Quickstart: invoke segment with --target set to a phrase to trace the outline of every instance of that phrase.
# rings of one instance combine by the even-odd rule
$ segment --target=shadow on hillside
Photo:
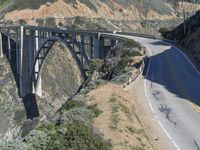
[[[18,90],[18,95],[19,93],[19,77],[17,73],[17,68],[16,64],[17,66],[16,59],[16,53],[15,48],[16,50],[16,45],[15,41],[11,39],[11,52],[12,50],[11,56],[11,60],[9,60],[8,47],[8,39],[6,35],[2,34],[3,46],[3,51],[4,55],[8,61],[10,65],[12,73],[13,73],[15,80]]]
[[[166,49],[166,51],[152,56],[146,60],[146,64],[143,72],[143,76],[149,81],[150,81],[150,85],[148,84],[147,88],[153,89],[155,84],[155,83],[161,85],[167,90],[177,96],[183,99],[189,100],[199,106],[200,106],[200,93],[198,90],[200,87],[200,77],[196,70],[193,69],[193,67],[187,67],[191,65],[187,61],[183,61],[181,66],[180,67],[176,61],[179,61],[178,57],[183,60],[182,57],[179,52],[178,52],[166,43],[156,42],[154,42],[150,44],[157,45],[162,45],[169,46],[169,49]],[[154,98],[159,98],[160,95],[161,97],[161,93],[159,93],[159,89],[154,89],[155,93],[151,94],[156,97]],[[148,69],[148,65],[150,64],[149,70],[149,72]],[[173,60],[175,59],[176,57],[178,60]],[[146,77],[147,71],[148,75]],[[184,78],[184,77],[188,77],[189,78]],[[150,62],[150,58],[151,60],[151,64]]]
[[[26,96],[22,98],[26,112],[27,119],[33,119],[39,116],[39,111],[37,103],[36,95],[34,94],[30,94],[26,95]]]
[[[8,47],[8,39],[6,35],[2,34],[3,46],[3,51],[4,55],[8,61],[11,68],[12,73],[13,73],[16,84],[18,91],[18,95],[20,95],[19,77],[19,75],[17,73],[17,64],[16,52],[15,50],[17,45],[18,47],[20,46],[15,44],[17,43],[12,39],[11,40],[11,52],[12,50],[11,56],[11,60],[9,60]],[[39,112],[35,94],[30,94],[26,96],[22,98],[22,99],[26,113],[27,117],[27,119],[32,119],[39,116]]]

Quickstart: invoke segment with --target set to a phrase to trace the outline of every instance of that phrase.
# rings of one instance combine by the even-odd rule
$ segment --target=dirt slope
[[[137,149],[146,149],[150,150],[152,149],[157,150],[164,149],[168,149],[168,150],[172,149],[172,146],[167,139],[155,120],[152,119],[151,113],[148,104],[147,104],[145,95],[142,93],[138,93],[138,91],[141,91],[143,87],[143,80],[141,76],[137,80],[124,89],[122,85],[118,85],[110,83],[104,85],[96,89],[91,91],[88,95],[88,100],[89,98],[88,105],[97,105],[98,109],[102,112],[98,117],[94,119],[94,125],[95,129],[98,132],[102,133],[104,138],[111,141],[114,150],[120,150],[124,149],[128,150]]]
[[[123,90],[122,86],[111,84],[107,84],[97,89],[90,92],[89,95],[90,103],[93,104],[98,104],[98,108],[102,111],[101,115],[95,119],[94,123],[94,127],[98,129],[101,133],[103,133],[105,139],[110,139],[112,143],[113,147],[114,150],[119,150],[124,149],[128,150],[140,148],[149,149],[149,150],[153,149],[141,125],[137,115],[135,111],[134,101],[134,97],[130,97],[132,96],[127,92]]]

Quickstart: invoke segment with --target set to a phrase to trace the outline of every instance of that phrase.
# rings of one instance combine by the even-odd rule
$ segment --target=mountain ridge
[[[108,1],[104,0],[100,1],[94,0],[52,0],[32,1],[24,2],[24,0],[14,0],[16,1],[8,0],[3,0],[0,4],[1,4],[0,11],[3,15],[2,16],[3,19],[11,20],[20,19],[25,19],[23,20],[39,18],[56,17],[60,18],[65,17],[83,16],[91,18],[95,18],[116,19],[114,20],[125,19],[129,20],[132,19],[150,19],[148,20],[157,19],[167,19],[177,17],[182,11],[184,5],[186,12],[191,12],[196,10],[200,8],[199,1],[196,1],[196,5],[188,2],[181,3],[180,1],[167,0],[161,1],[163,0],[153,0],[149,1],[143,0],[134,0],[136,1],[128,0],[122,0],[124,1],[116,0],[112,0]]]

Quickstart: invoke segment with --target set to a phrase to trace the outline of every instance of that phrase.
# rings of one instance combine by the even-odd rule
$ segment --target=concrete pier
[[[41,60],[37,60],[35,66],[35,72],[38,74],[35,74],[35,78],[38,78],[38,81],[35,82],[37,82],[34,90],[32,91],[35,92],[35,94],[41,97],[42,97],[42,82],[41,75],[39,73],[39,61]],[[37,53],[39,49],[39,43],[41,46],[41,41],[39,39],[41,35],[41,31],[40,33],[38,30],[35,32],[36,38],[35,49],[36,51],[35,52]],[[43,41],[43,38],[42,39]]]
[[[7,42],[8,46],[7,44],[8,50],[8,57],[10,61],[11,59],[11,42],[10,35],[8,35],[7,38],[8,44]]]
[[[94,58],[102,59],[106,56],[103,55],[105,54],[104,51],[104,38],[99,35],[101,34],[99,34],[94,37],[94,41],[93,52]]]

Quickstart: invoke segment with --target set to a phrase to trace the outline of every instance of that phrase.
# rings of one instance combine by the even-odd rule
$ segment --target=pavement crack
[[[159,109],[160,111],[161,112],[165,114],[166,119],[170,121],[170,122],[174,124],[175,127],[177,124],[177,122],[173,121],[170,116],[171,112],[172,112],[171,108],[170,108],[166,105],[165,104],[161,104]]]

